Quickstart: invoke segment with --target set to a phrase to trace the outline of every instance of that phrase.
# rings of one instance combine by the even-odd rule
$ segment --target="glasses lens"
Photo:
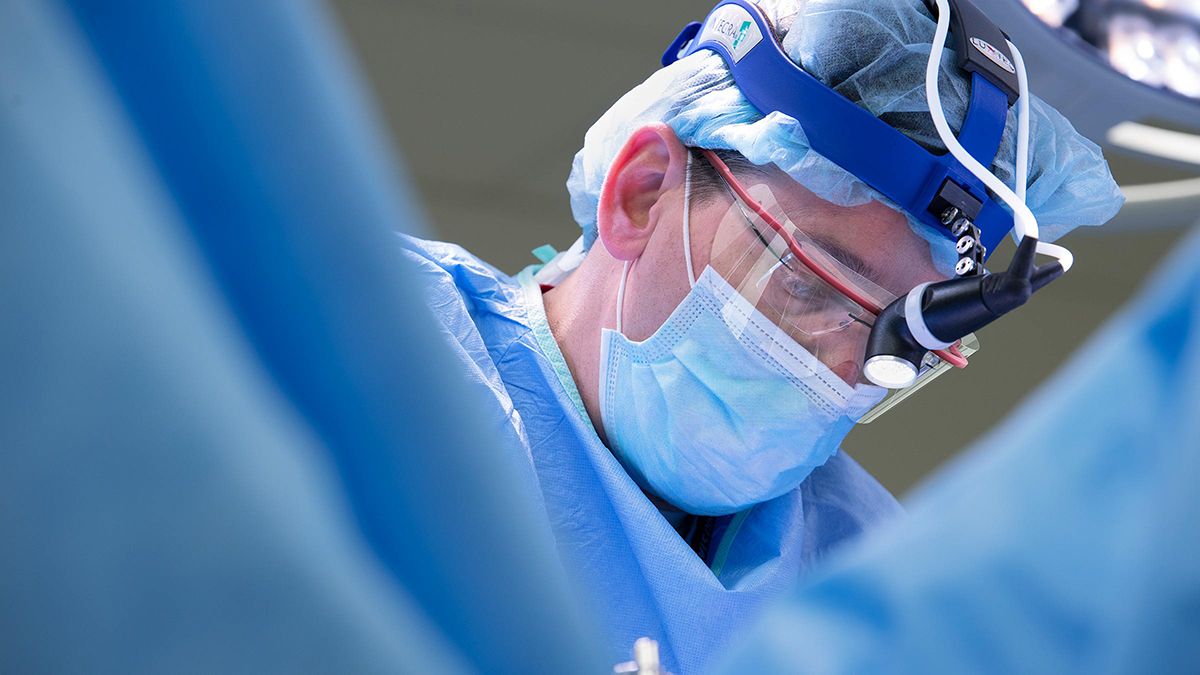
[[[759,294],[757,307],[785,329],[812,338],[842,330],[857,322],[866,325],[871,325],[871,315],[867,310],[845,296],[788,251],[757,280],[752,288],[741,289],[743,296]]]
[[[847,207],[837,207],[802,189],[788,197],[800,223],[814,229],[814,237],[796,225],[765,183],[747,185],[733,179],[718,158],[706,156],[711,165],[722,168],[731,205],[720,222],[712,244],[709,265],[764,316],[847,383],[867,383],[861,375],[866,347],[876,314],[921,283],[941,279],[928,261],[912,257],[919,254],[899,240],[896,256],[861,258],[856,249],[848,248],[820,220],[865,217],[870,225],[895,214],[890,209],[869,207],[864,216],[846,214]],[[928,353],[913,387],[894,391],[862,421],[874,419],[953,367],[934,353]],[[956,348],[964,358],[979,348],[974,336],[966,336]],[[878,283],[866,275],[887,281]]]
[[[845,289],[854,289],[858,297],[881,308],[892,302],[896,297],[859,274],[823,248],[788,219],[765,184],[747,188],[750,194],[774,223],[736,199],[722,221],[714,242],[711,265],[761,313],[845,380],[852,383],[859,381],[866,344],[875,314],[846,294]]]

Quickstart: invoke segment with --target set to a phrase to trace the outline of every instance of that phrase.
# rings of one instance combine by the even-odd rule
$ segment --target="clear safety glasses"
[[[743,186],[718,156],[706,149],[700,152],[723,179],[733,203],[720,222],[711,249],[710,265],[761,313],[848,383],[865,382],[861,376],[868,336],[877,314],[911,288],[885,288],[866,276],[857,259],[830,240],[818,241],[820,233],[809,234],[794,224],[766,184]],[[949,349],[928,354],[916,380],[911,387],[894,391],[859,422],[869,422],[952,367],[966,367],[966,358],[979,347],[973,335]]]

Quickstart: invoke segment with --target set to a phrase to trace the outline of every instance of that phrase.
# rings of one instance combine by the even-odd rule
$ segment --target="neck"
[[[605,328],[616,329],[616,301],[624,264],[603,252],[587,254],[579,268],[559,285],[543,294],[544,308],[551,331],[569,368],[591,422],[603,443],[608,444],[600,413],[599,384],[601,331]],[[676,516],[690,516],[648,492],[649,500],[675,525],[681,522]],[[627,307],[626,322],[631,318]]]
[[[620,264],[608,256],[588,255],[577,269],[559,285],[543,295],[548,323],[570,370],[592,424],[603,441],[607,442],[601,419],[599,401],[599,380],[601,332],[603,328],[615,328],[615,303]],[[612,273],[615,264],[618,273]]]

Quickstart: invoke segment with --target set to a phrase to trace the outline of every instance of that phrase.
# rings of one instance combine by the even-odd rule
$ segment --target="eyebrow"
[[[865,262],[862,258],[849,250],[836,241],[825,235],[810,233],[806,233],[808,237],[818,244],[824,250],[840,262],[858,274],[878,284],[882,277],[881,271]]]
[[[877,284],[882,277],[881,271],[873,266],[866,263],[861,257],[847,249],[835,240],[823,234],[806,232],[805,234],[839,262],[848,267],[856,273]],[[741,199],[726,182],[726,189],[730,192],[734,202],[746,217],[751,229],[759,240],[770,250],[770,245],[768,241],[754,224],[755,219]]]

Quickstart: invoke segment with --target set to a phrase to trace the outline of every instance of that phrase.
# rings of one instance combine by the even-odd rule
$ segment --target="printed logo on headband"
[[[1011,60],[995,47],[989,43],[977,37],[972,37],[969,42],[979,51],[992,61],[1002,68],[1011,73],[1016,73],[1015,67]]]
[[[726,5],[711,13],[701,33],[696,39],[698,44],[708,41],[719,43],[726,47],[736,63],[763,39],[761,30],[747,10],[736,5]]]

